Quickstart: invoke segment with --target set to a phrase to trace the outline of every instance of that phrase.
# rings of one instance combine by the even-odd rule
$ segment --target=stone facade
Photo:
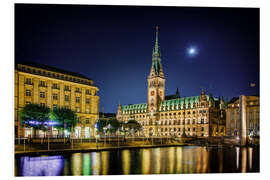
[[[137,104],[132,104],[123,106],[119,104],[117,112],[117,119],[122,122],[127,122],[132,119],[138,121],[143,127],[144,135],[149,136],[184,136],[182,135],[204,137],[220,135],[225,135],[225,118],[224,103],[222,99],[215,98],[211,95],[206,95],[204,89],[199,96],[187,97],[180,97],[178,89],[175,95],[165,96],[165,79],[161,61],[161,55],[158,40],[158,27],[156,33],[156,40],[152,55],[152,64],[148,78],[148,82],[147,103]]]
[[[260,103],[259,96],[245,96],[244,101],[244,107],[241,107],[244,109],[245,113],[245,117],[246,121],[245,126],[245,131],[247,135],[259,135],[260,123],[260,115],[259,117],[260,111]],[[231,100],[228,104],[226,110],[226,135],[229,136],[236,136],[240,135],[241,131],[241,123],[240,119],[243,119],[241,118],[240,109],[240,101],[238,97],[236,97],[231,99]]]
[[[99,97],[96,92],[100,89],[93,85],[93,80],[90,79],[79,74],[61,70],[60,72],[54,68],[48,67],[41,65],[17,64],[15,71],[15,131],[16,137],[22,137],[32,135],[32,129],[25,129],[21,127],[18,114],[25,104],[30,103],[40,104],[48,106],[51,110],[54,107],[66,107],[72,110],[77,114],[79,121],[75,130],[75,137],[89,137],[94,135],[94,131],[93,126],[96,120],[99,116]],[[43,132],[38,132],[41,136]],[[55,134],[56,130],[52,133]]]

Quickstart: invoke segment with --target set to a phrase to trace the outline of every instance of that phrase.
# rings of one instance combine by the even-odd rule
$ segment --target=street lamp
[[[95,132],[95,136],[96,144],[96,148],[98,148],[97,134],[98,126],[98,124],[96,122],[94,126]]]
[[[103,127],[103,130],[105,138],[104,147],[106,146],[106,133],[107,127]]]
[[[110,143],[110,132],[113,127],[110,123],[107,127],[107,128],[109,131],[109,140],[108,140]]]

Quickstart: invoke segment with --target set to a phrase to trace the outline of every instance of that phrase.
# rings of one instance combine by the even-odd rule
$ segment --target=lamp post
[[[110,123],[107,127],[107,128],[109,131],[109,140],[108,140],[110,144],[110,132],[113,127]]]
[[[50,143],[49,143],[49,123],[48,122],[47,129],[48,129],[48,150],[50,150]],[[49,121],[50,122],[50,121]]]
[[[104,148],[106,145],[106,133],[107,127],[103,127],[105,139],[104,144]]]
[[[71,136],[72,148],[73,150],[73,142],[74,130],[73,123],[72,125],[71,132]]]
[[[63,130],[64,140],[64,145],[65,143],[65,126],[66,128],[65,119],[64,122],[64,126]]]
[[[96,122],[94,126],[95,132],[95,136],[96,148],[98,148],[97,134],[98,124]]]
[[[24,152],[25,150],[25,123],[24,125]]]

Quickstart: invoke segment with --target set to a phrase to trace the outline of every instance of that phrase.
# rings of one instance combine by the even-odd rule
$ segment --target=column
[[[246,126],[247,128],[246,123],[246,96],[242,95],[240,95],[240,102],[239,106],[240,110],[239,114],[240,118],[240,144],[241,146],[245,146],[246,144],[246,139],[247,137]]]
[[[59,94],[60,98],[59,96],[60,101],[60,105],[59,103],[60,107],[63,107],[64,105],[64,85],[62,82],[60,85],[60,93]]]
[[[85,92],[85,88],[82,88],[82,90],[81,94],[82,92],[81,97],[81,113],[85,113],[85,105],[86,97]]]
[[[73,86],[71,86],[71,93],[70,98],[71,110],[76,111],[75,108],[75,87]]]
[[[47,105],[51,110],[52,108],[52,82],[51,81],[47,81],[47,92],[46,96],[47,100]]]
[[[33,98],[33,103],[34,103],[38,104],[39,102],[39,79],[38,78],[34,78],[33,81],[34,85],[32,94]]]

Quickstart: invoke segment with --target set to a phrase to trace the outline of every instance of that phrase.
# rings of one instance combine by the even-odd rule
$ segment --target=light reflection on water
[[[25,156],[16,158],[15,168],[16,170],[16,176],[50,176],[73,175],[97,175],[120,174],[178,174],[185,173],[232,172],[259,172],[259,148],[241,148],[237,147],[233,148],[211,148],[191,146],[187,147],[177,147],[157,148],[139,149],[115,151],[106,151],[82,153],[74,153],[69,155],[65,155],[32,157]]]

